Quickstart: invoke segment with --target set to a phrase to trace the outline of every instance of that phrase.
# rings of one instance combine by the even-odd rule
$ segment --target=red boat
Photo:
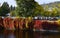
[[[59,32],[57,31],[58,25],[55,21],[50,22],[52,21],[45,20],[41,21],[43,20],[35,20],[34,23],[34,31],[43,31],[54,32]]]

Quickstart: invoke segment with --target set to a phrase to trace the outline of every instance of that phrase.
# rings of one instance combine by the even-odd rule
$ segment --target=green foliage
[[[44,11],[43,7],[36,2],[35,5],[34,13],[36,13],[33,15],[38,16],[43,16]]]
[[[15,15],[16,11],[11,11],[10,14],[10,16],[16,16],[16,13]]]
[[[55,8],[55,7],[50,10],[52,11],[46,10],[48,11],[45,10],[43,14],[45,16],[50,17],[48,16],[53,17],[58,17],[59,15],[57,8]]]
[[[60,15],[60,1],[56,1],[58,2],[55,2],[47,4],[43,4],[42,6],[43,6],[45,11],[48,11],[50,8],[51,12],[50,10],[50,15],[47,16],[55,17],[59,17]]]
[[[51,14],[51,12],[49,11],[44,11],[43,16],[49,17]]]
[[[11,4],[10,9],[10,11],[14,11],[15,9],[15,5],[14,8]]]
[[[17,4],[17,7],[15,11],[16,11],[15,15],[16,13],[16,16],[27,17],[32,16],[32,17],[36,16],[41,15],[42,10],[43,12],[43,7],[38,4],[38,3],[33,0],[16,0]]]
[[[35,3],[34,5],[35,1],[33,0],[16,0],[17,4],[16,12],[18,13],[15,13],[19,16],[25,17],[32,16],[33,16],[34,12]]]
[[[6,13],[7,15],[10,11],[10,10],[9,6],[7,2],[4,2],[1,7],[0,10],[0,16],[6,16]]]

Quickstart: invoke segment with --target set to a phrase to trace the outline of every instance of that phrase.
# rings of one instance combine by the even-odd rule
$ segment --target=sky
[[[53,2],[60,1],[60,0],[34,0],[36,1],[40,4],[44,4],[45,2],[45,4]]]
[[[3,4],[3,2],[9,2],[7,3],[11,6],[12,4],[12,6],[16,6],[16,1],[14,0],[0,0],[0,3]],[[60,0],[34,0],[36,1],[40,4],[44,4],[45,3],[46,4],[51,2],[60,1]]]
[[[10,6],[13,5],[11,6],[16,6],[16,1],[14,0],[0,0],[0,3],[3,4],[3,2],[7,2]]]

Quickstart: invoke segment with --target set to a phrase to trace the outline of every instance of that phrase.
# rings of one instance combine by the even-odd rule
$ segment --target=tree
[[[12,17],[13,16],[19,16],[24,17],[28,17],[33,16],[31,17],[38,16],[42,16],[44,11],[43,7],[33,0],[16,0],[17,4],[17,6],[15,10],[10,13]]]
[[[57,10],[58,9],[54,8],[53,7],[51,15],[52,17],[56,17],[58,14]]]
[[[1,6],[0,9],[0,15],[1,17],[2,10]]]
[[[15,9],[14,11],[12,11],[10,12],[10,16],[13,16],[11,17],[16,16],[17,16],[16,13]]]
[[[15,9],[15,5],[14,8],[11,4],[10,9],[10,11],[14,11]]]
[[[30,16],[34,16],[33,13],[34,15],[35,3],[37,3],[33,0],[16,0],[17,4],[16,13],[14,13],[18,16],[26,17]]]
[[[9,4],[6,2],[4,2],[1,7],[0,17],[1,16],[6,16],[6,13],[7,15],[10,11]]]
[[[35,9],[34,10],[35,14],[33,15],[38,16],[43,16],[44,10],[44,8],[36,2],[35,5]]]
[[[51,11],[44,11],[43,16],[49,17],[51,15]]]

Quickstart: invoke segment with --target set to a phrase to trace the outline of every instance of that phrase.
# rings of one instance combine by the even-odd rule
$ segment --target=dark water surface
[[[38,32],[26,31],[16,31],[18,30],[14,31],[2,30],[4,31],[0,31],[0,38],[60,38],[60,34],[51,34],[53,33],[50,34],[46,33],[48,34]]]

